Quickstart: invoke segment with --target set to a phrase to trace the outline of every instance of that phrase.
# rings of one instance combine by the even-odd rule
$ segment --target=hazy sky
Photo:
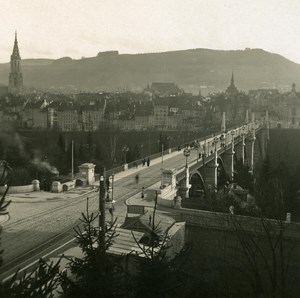
[[[59,58],[65,56],[76,58],[94,56],[100,51],[111,50],[117,50],[121,53],[139,53],[198,48],[225,49],[263,48],[268,51],[278,53],[300,64],[300,0],[294,0],[50,0],[1,0],[0,7],[0,62],[9,62],[14,38],[14,30],[18,31],[19,48],[22,58]]]

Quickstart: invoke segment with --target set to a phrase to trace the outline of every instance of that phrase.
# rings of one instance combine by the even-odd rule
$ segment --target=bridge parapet
[[[175,212],[174,211],[171,215],[175,220],[180,222],[184,221],[188,225],[193,226],[197,226],[222,230],[234,230],[237,228],[235,222],[240,223],[243,228],[245,232],[254,232],[258,234],[265,235],[265,228],[262,223],[262,219],[258,217],[245,216],[239,215],[233,215],[224,213],[190,209],[183,208]],[[277,233],[280,233],[280,228],[282,223],[283,228],[285,232],[285,237],[289,239],[300,239],[300,235],[299,231],[300,227],[300,223],[296,222],[285,221],[279,222],[277,220],[267,219],[263,219],[268,221],[268,222]]]

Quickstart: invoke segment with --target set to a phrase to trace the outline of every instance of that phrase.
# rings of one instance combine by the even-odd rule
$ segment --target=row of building
[[[285,122],[290,127],[300,127],[300,96],[293,83],[291,92],[283,94],[274,89],[250,90],[246,97],[241,94],[235,86],[233,73],[229,87],[226,90],[223,97],[213,96],[205,99],[201,95],[197,96],[188,95],[174,83],[166,82],[156,82],[146,87],[142,94],[134,94],[129,92],[121,94],[93,93],[84,93],[73,95],[44,94],[40,95],[32,94],[24,94],[23,77],[21,66],[21,60],[16,33],[12,54],[10,58],[10,65],[9,82],[7,91],[11,96],[2,97],[0,104],[0,122],[13,122],[22,128],[39,129],[58,129],[64,131],[94,131],[106,126],[113,129],[130,130],[196,128],[200,126],[203,121],[208,119],[212,122],[213,114],[219,114],[214,118],[218,118],[222,112],[226,111],[227,117],[231,114],[233,122],[243,117],[245,110],[250,109],[258,111],[269,110],[272,117]],[[117,53],[108,53],[116,56]]]
[[[0,121],[5,122],[9,121],[15,123],[20,127],[30,129],[56,129],[64,131],[94,131],[104,127],[113,129],[130,130],[165,129],[177,129],[182,126],[187,127],[194,127],[199,125],[205,111],[202,101],[198,98],[187,94],[175,97],[161,98],[152,100],[142,94],[139,100],[129,93],[115,96],[111,94],[83,93],[54,99],[50,94],[40,95],[33,95],[6,97],[0,102]]]

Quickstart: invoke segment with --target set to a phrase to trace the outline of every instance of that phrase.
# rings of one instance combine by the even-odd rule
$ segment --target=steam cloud
[[[45,160],[41,160],[40,158],[36,157],[30,162],[35,166],[36,166],[38,170],[46,172],[46,171],[52,174],[58,175],[59,173],[59,172],[56,167],[53,166],[49,164],[49,162]]]

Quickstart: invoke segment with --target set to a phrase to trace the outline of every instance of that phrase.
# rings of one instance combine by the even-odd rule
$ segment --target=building
[[[89,103],[84,105],[81,110],[80,117],[81,130],[86,131],[94,131],[98,129],[99,129],[100,125],[104,120],[104,115],[106,107],[106,99],[101,100],[89,102]]]
[[[151,97],[161,97],[159,98],[173,96],[180,94],[184,93],[183,92],[175,83],[165,82],[153,82],[151,85],[151,87],[147,86],[147,87],[145,90],[145,92],[149,92],[151,95]]]
[[[22,112],[21,113],[22,123],[22,127],[26,128],[30,128],[47,129],[47,110],[44,108],[48,105],[47,104],[46,100],[39,100],[35,101],[27,102]]]
[[[227,89],[226,90],[227,95],[230,95],[228,96],[238,93],[238,90],[236,86],[235,87],[234,78],[234,74],[232,71],[231,83]]]
[[[79,120],[80,108],[79,106],[75,104],[71,101],[67,102],[61,102],[59,107],[57,110],[57,128],[63,131],[75,131],[80,130]]]
[[[17,33],[15,33],[15,38],[13,50],[10,61],[10,70],[11,70],[9,74],[9,85],[8,89],[9,93],[14,94],[21,94],[23,91],[23,76],[21,70],[21,59],[19,51],[17,37]]]
[[[300,125],[300,97],[298,93],[296,91],[296,86],[293,82],[291,92],[289,93],[287,97],[288,117],[287,121],[291,126],[292,127],[299,127]]]

